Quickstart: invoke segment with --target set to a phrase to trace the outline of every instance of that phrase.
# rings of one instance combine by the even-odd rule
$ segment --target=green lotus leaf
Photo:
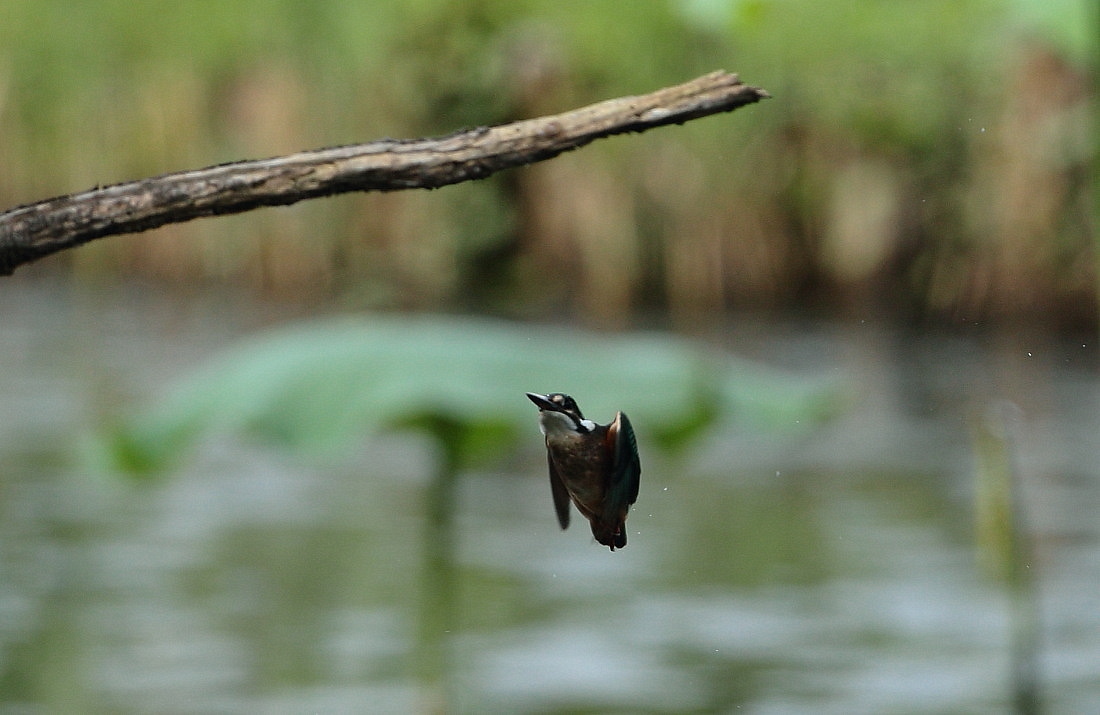
[[[109,463],[125,471],[140,473],[160,470],[176,461],[195,441],[211,433],[237,433],[306,453],[326,453],[346,448],[368,433],[397,428],[423,429],[439,439],[452,460],[465,462],[509,448],[523,430],[536,431],[534,410],[522,393],[562,391],[575,395],[590,419],[608,422],[618,408],[628,413],[641,435],[651,434],[659,446],[682,444],[724,414],[764,413],[802,408],[820,393],[820,388],[786,387],[787,376],[714,355],[685,340],[661,334],[610,335],[484,319],[403,316],[334,318],[277,329],[246,339],[181,382],[159,403],[119,425],[100,443]],[[738,373],[751,374],[751,382],[738,382]]]

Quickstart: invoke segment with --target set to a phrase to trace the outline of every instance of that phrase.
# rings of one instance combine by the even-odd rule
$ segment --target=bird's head
[[[539,418],[540,428],[544,434],[549,435],[565,433],[580,434],[586,434],[592,432],[596,424],[584,418],[583,414],[575,401],[571,396],[561,393],[551,393],[544,395],[536,393],[526,393],[527,397],[539,408]]]

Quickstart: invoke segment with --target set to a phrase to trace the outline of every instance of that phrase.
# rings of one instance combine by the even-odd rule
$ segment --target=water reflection
[[[649,453],[628,547],[613,554],[595,546],[585,529],[557,530],[534,421],[529,449],[491,471],[464,472],[454,487],[452,523],[437,534],[426,514],[437,457],[430,442],[408,435],[371,438],[351,456],[322,463],[289,457],[230,439],[211,439],[193,462],[163,481],[137,484],[75,470],[66,450],[71,435],[133,398],[148,398],[204,355],[277,316],[259,309],[178,303],[140,294],[93,307],[64,293],[7,285],[0,334],[0,494],[0,702],[5,710],[160,712],[406,712],[448,709],[467,712],[1002,712],[1011,699],[1009,595],[978,569],[974,549],[972,442],[967,420],[992,399],[1009,399],[1020,408],[1019,462],[1038,579],[1044,696],[1054,711],[1085,712],[1100,708],[1100,530],[1094,519],[1100,505],[1100,389],[1093,347],[1076,343],[990,341],[983,335],[902,337],[880,327],[742,323],[724,337],[738,352],[803,372],[843,374],[853,387],[849,411],[824,427],[770,432],[738,425],[710,436],[695,453],[677,459]]]

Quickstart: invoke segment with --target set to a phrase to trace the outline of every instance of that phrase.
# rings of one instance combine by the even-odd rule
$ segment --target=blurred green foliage
[[[863,313],[884,310],[967,319],[1037,315],[1076,323],[1096,317],[1095,210],[1092,188],[1096,58],[1089,43],[1096,23],[1085,0],[821,3],[808,0],[704,0],[561,3],[530,0],[410,1],[401,3],[149,2],[6,2],[0,16],[0,204],[11,205],[107,183],[227,161],[390,136],[420,136],[560,111],[609,97],[647,91],[723,67],[772,92],[775,100],[721,117],[598,144],[543,164],[439,192],[347,197],[162,229],[141,238],[105,240],[62,259],[80,277],[144,274],[175,282],[238,281],[305,300],[341,298],[351,305],[491,310],[521,315],[579,315],[596,324],[619,324],[656,309],[683,325],[730,308],[831,304]]]
[[[385,429],[418,429],[434,438],[451,469],[510,452],[519,424],[537,432],[535,410],[523,394],[528,391],[551,392],[567,389],[578,397],[590,418],[607,423],[619,408],[629,413],[649,448],[675,449],[720,418],[734,418],[745,425],[807,429],[837,410],[839,398],[832,384],[800,382],[774,370],[705,352],[691,342],[654,334],[612,337],[561,329],[527,327],[498,321],[445,318],[345,318],[309,322],[263,334],[238,344],[182,382],[161,403],[125,421],[88,448],[87,457],[101,466],[139,475],[169,468],[207,435],[233,432],[306,454],[334,453],[360,442],[364,434]]]

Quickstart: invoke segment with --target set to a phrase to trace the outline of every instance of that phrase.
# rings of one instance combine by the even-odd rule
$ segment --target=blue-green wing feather
[[[613,516],[636,502],[639,490],[641,470],[636,438],[631,424],[625,413],[619,412],[611,426],[613,445],[613,458],[611,478],[605,504],[606,513]]]
[[[553,460],[548,451],[548,459],[549,475],[555,510],[560,525],[563,530],[569,526],[570,520],[570,497],[566,488],[557,470]]]

